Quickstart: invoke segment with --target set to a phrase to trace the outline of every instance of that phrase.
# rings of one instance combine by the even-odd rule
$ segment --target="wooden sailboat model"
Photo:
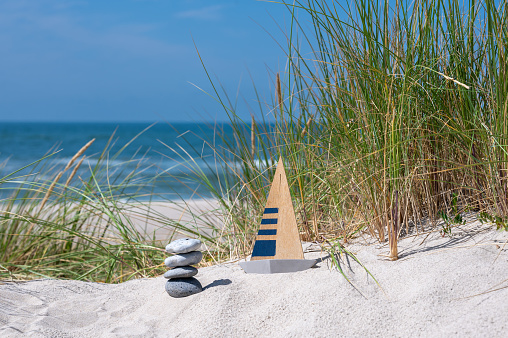
[[[306,260],[304,257],[295,215],[288,184],[282,158],[280,158],[270,190],[263,216],[251,257],[251,260],[239,263],[242,269],[247,273],[258,273],[262,274],[281,273],[301,271],[310,268],[316,264],[316,260]]]

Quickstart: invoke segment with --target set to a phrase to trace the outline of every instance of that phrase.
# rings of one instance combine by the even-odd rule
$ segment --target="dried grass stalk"
[[[80,149],[71,159],[66,166],[64,170],[64,172],[68,170],[72,165],[76,159],[80,157],[93,143],[95,140],[95,138],[91,140]]]
[[[87,156],[83,156],[81,159],[74,168],[67,180],[65,184],[64,190],[67,187],[77,172],[77,171],[86,157]]]
[[[283,102],[281,89],[281,85],[279,73],[277,73],[276,76],[276,87],[277,99],[281,113],[283,112]]]
[[[309,129],[310,125],[312,122],[312,115],[308,120],[303,130],[302,129],[301,137],[303,138],[305,136]]]
[[[458,81],[453,78],[446,75],[440,72],[437,72],[437,73],[445,78],[445,79],[450,80],[458,85],[459,85],[469,90],[470,88],[470,86],[464,84]]]
[[[57,182],[59,181],[65,170],[59,172],[55,179],[50,186],[43,199],[40,206],[40,210],[42,210],[52,192]]]
[[[390,253],[389,258],[392,260],[398,260],[398,251],[397,244],[399,223],[398,214],[399,216],[398,209],[398,191],[395,191],[395,199],[394,204],[392,207],[392,216],[391,227],[388,232],[389,239]]]

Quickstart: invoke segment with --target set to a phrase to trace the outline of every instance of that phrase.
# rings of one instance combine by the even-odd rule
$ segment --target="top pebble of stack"
[[[179,254],[180,253],[187,253],[193,251],[195,251],[199,249],[201,245],[201,241],[197,239],[195,239],[183,238],[172,242],[168,244],[165,248],[166,252],[171,253]]]

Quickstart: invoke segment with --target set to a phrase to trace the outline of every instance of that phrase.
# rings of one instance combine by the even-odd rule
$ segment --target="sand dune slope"
[[[316,252],[307,253],[306,257],[323,257],[317,268],[290,274],[260,275],[246,275],[235,262],[201,269],[197,277],[205,287],[204,293],[181,299],[170,298],[164,291],[165,278],[135,280],[116,285],[70,281],[42,280],[23,283],[7,283],[0,286],[0,336],[82,337],[151,336],[184,337],[250,337],[273,336],[278,337],[339,336],[353,337],[374,336],[442,336],[506,336],[508,331],[508,245],[504,246],[508,238],[505,232],[491,230],[471,233],[471,228],[458,232],[451,238],[433,234],[422,244],[423,237],[402,239],[400,243],[401,259],[395,262],[387,261],[379,254],[387,254],[387,248],[379,245],[364,246],[357,244],[351,248],[377,279],[385,292],[351,259],[343,263],[355,287],[350,284],[336,271],[330,271],[329,262],[324,253]]]

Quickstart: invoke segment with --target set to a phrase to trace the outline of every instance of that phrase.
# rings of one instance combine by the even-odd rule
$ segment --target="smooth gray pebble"
[[[166,291],[171,297],[178,298],[186,297],[191,295],[196,294],[202,291],[202,286],[200,282],[196,279],[191,277],[192,278],[183,278],[169,279],[166,283],[165,287]]]
[[[200,262],[202,258],[202,253],[199,251],[194,251],[192,252],[180,254],[176,254],[165,259],[164,264],[169,268],[185,266],[196,264]]]
[[[164,274],[164,277],[168,279],[179,278],[187,278],[195,276],[198,272],[198,269],[194,267],[190,266],[183,266],[181,267],[177,267],[172,269],[168,271]]]
[[[197,251],[201,246],[201,241],[197,239],[183,238],[174,241],[168,244],[165,248],[166,252],[171,253],[187,253],[193,251]]]

